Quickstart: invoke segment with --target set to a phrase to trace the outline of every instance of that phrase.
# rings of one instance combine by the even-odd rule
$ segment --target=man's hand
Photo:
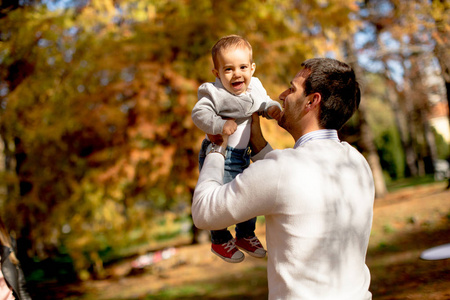
[[[267,114],[272,118],[278,121],[280,121],[279,120],[281,116],[281,110],[278,106],[274,105],[267,109]]]
[[[233,134],[237,129],[237,125],[235,121],[236,120],[230,119],[226,121],[223,127],[223,129],[222,134],[224,135],[228,135],[228,136]]]
[[[213,135],[207,134],[208,137],[211,142],[217,145],[223,145],[221,144],[227,145],[228,143],[228,135],[220,135],[222,134]]]
[[[254,155],[260,152],[267,144],[267,142],[263,136],[262,133],[261,129],[259,116],[257,112],[252,114],[251,134],[250,141],[250,146],[252,151],[252,155]]]

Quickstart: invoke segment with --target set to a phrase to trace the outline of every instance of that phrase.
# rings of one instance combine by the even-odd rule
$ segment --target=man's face
[[[249,49],[245,47],[239,47],[237,48],[227,49],[219,52],[217,59],[219,64],[218,69],[213,69],[214,75],[220,79],[226,90],[233,94],[238,95],[246,92],[251,80],[251,78],[255,70],[255,64],[251,62],[251,54]]]
[[[305,70],[301,70],[295,77],[291,82],[291,86],[286,90],[279,95],[279,98],[282,102],[283,109],[282,114],[278,122],[278,124],[292,134],[292,130],[296,128],[304,114],[304,110],[309,98],[304,95],[304,84],[305,78],[310,74]]]

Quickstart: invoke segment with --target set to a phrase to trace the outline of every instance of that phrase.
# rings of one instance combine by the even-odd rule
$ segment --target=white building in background
[[[431,107],[429,119],[430,125],[440,134],[441,134],[445,141],[450,144],[450,135],[449,108],[446,95],[447,91],[446,90],[444,81],[442,77],[440,68],[435,58],[430,57],[427,64],[423,69],[425,74],[424,83],[428,90],[428,97]]]
[[[448,116],[448,112],[449,108],[447,103],[440,101],[433,105],[431,112],[429,121],[431,126],[440,134],[441,134],[445,141],[450,144],[450,125]]]

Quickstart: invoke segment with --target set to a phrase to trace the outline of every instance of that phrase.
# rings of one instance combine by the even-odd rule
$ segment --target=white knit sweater
[[[199,228],[212,230],[224,228],[263,214],[266,219],[266,236],[268,255],[268,273],[269,299],[336,300],[348,300],[371,299],[371,294],[368,290],[370,282],[370,274],[365,261],[372,221],[374,194],[374,187],[371,171],[366,161],[360,153],[347,143],[334,140],[311,140],[296,149],[272,150],[269,144],[254,158],[255,162],[234,180],[228,184],[222,185],[224,162],[223,156],[215,153],[208,155],[203,166],[194,195],[192,213],[195,225]]]

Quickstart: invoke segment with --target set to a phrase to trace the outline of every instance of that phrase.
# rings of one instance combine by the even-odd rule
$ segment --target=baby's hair
[[[245,48],[245,47],[249,49],[250,53],[250,59],[251,63],[253,63],[252,52],[252,47],[250,43],[244,38],[240,36],[236,35],[229,35],[223,37],[219,39],[213,47],[211,52],[214,65],[214,68],[217,69],[219,64],[217,58],[219,53],[224,50],[234,47],[235,48],[241,47]]]

